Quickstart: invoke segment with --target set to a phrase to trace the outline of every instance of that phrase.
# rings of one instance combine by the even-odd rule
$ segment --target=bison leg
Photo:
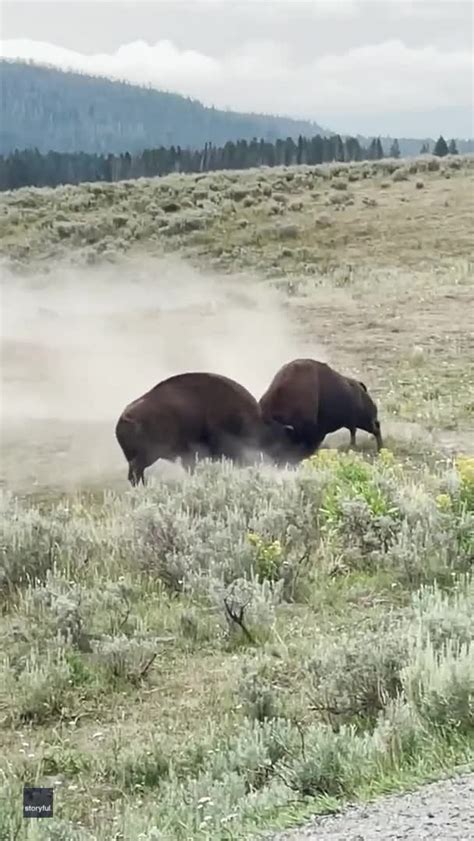
[[[129,466],[128,479],[133,487],[137,486],[141,482],[145,486],[144,471],[144,466],[136,457],[129,462]]]
[[[239,463],[243,447],[244,447],[244,441],[231,433],[224,431],[210,432],[206,435],[206,457],[213,461],[220,461],[225,458],[235,463]]]
[[[181,463],[184,469],[193,475],[198,463],[207,459],[212,458],[212,454],[209,446],[207,440],[204,442],[198,442],[190,444],[186,452],[182,452],[180,455]]]
[[[138,484],[136,476],[134,467],[133,462],[129,462],[128,479],[128,480],[132,486],[136,486]]]
[[[355,428],[351,428],[350,430],[349,428],[350,434],[350,448],[355,449],[356,445],[356,430]]]
[[[194,472],[197,464],[196,453],[181,455],[180,457],[182,468],[191,474],[195,473]]]
[[[373,434],[376,440],[377,448],[378,453],[383,447],[383,440],[382,438],[380,422],[376,421],[374,424],[374,427]]]
[[[311,422],[306,422],[302,427],[302,437],[301,441],[303,453],[303,458],[309,458],[319,450],[326,436],[325,432],[321,430],[317,423]]]

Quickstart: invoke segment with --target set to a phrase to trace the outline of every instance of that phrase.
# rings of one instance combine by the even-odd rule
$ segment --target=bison
[[[263,419],[267,424],[271,421],[285,425],[292,443],[287,453],[287,461],[298,461],[313,454],[321,444],[327,434],[346,427],[350,432],[351,446],[355,446],[356,429],[363,429],[375,437],[378,451],[383,446],[380,423],[378,419],[377,407],[370,396],[364,383],[338,373],[327,364],[311,359],[297,359],[283,366],[276,374],[267,390],[259,401]]]
[[[183,373],[166,379],[127,406],[122,413],[115,427],[116,438],[129,464],[128,479],[132,485],[144,484],[144,469],[159,459],[173,460],[180,457],[184,467],[193,469],[196,457],[218,459],[224,456],[238,463],[249,463],[252,455],[259,451],[270,454],[279,439],[285,440],[286,430],[271,422],[263,424],[259,403],[243,386],[225,376],[209,373]]]

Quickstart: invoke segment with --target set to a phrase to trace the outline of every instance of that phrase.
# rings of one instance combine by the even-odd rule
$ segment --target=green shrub
[[[285,782],[300,795],[314,797],[319,795],[339,797],[351,795],[362,781],[370,776],[377,761],[377,747],[371,736],[357,736],[354,726],[342,725],[337,733],[329,726],[312,726],[305,737],[304,752],[295,758],[284,770]]]
[[[445,643],[442,651],[436,650],[428,637],[424,639],[420,636],[415,640],[410,656],[410,662],[402,672],[402,681],[406,695],[409,701],[428,724],[435,727],[452,728],[466,733],[471,732],[474,726],[474,672],[472,664],[472,649],[468,643],[461,643],[451,640]]]
[[[0,708],[10,723],[25,722],[40,724],[52,718],[66,717],[72,713],[69,702],[75,703],[72,689],[76,686],[80,686],[82,694],[87,695],[87,684],[92,694],[96,688],[95,676],[81,664],[79,664],[63,646],[55,649],[50,648],[43,652],[32,650],[27,657],[15,662],[4,657],[0,665],[1,688],[0,693]]]
[[[271,665],[265,660],[261,662],[243,664],[238,690],[239,696],[243,706],[244,714],[252,720],[262,722],[268,719],[274,719],[278,717],[280,712],[280,706],[276,690],[273,684]]]
[[[412,597],[412,604],[414,609],[418,632],[424,637],[428,637],[435,651],[439,651],[451,642],[462,645],[470,644],[474,637],[474,612],[472,608],[474,601],[474,581],[471,577],[456,583],[454,590],[445,592],[436,584],[429,586],[422,586]]]
[[[401,168],[399,168],[394,172],[392,177],[394,182],[400,182],[409,180],[409,175],[408,170]]]
[[[345,191],[348,189],[348,185],[347,181],[341,178],[332,178],[330,184],[331,188],[332,188],[339,191]]]
[[[352,721],[373,721],[390,700],[397,697],[401,690],[400,672],[406,661],[407,653],[407,640],[399,627],[389,627],[340,635],[337,641],[324,639],[308,664],[311,681],[310,697],[311,705],[323,718],[332,723]]]

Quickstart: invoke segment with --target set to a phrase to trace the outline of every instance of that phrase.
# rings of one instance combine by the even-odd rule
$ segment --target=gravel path
[[[474,773],[427,785],[418,791],[399,795],[392,795],[381,799],[372,804],[351,807],[337,815],[315,818],[313,822],[303,828],[266,836],[267,841],[429,841],[474,841]]]

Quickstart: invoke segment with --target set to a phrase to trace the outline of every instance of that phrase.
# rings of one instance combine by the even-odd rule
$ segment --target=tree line
[[[296,143],[290,136],[285,140],[278,139],[273,143],[262,139],[228,141],[222,147],[208,143],[200,150],[185,149],[175,146],[146,149],[138,154],[125,153],[121,154],[60,153],[51,151],[43,155],[36,149],[17,150],[6,156],[0,156],[0,191],[28,186],[47,187],[86,182],[113,182],[144,177],[163,176],[172,173],[201,173],[219,170],[242,170],[261,166],[300,165],[304,164],[313,165],[330,162],[344,162],[382,159],[385,155],[380,138],[373,138],[367,146],[362,145],[356,137],[341,138],[338,134],[327,137],[317,135],[308,139],[300,135]],[[440,137],[433,150],[434,154],[441,156],[458,150]],[[389,151],[390,157],[400,158],[399,141],[395,139]],[[422,147],[422,152],[430,151]]]

